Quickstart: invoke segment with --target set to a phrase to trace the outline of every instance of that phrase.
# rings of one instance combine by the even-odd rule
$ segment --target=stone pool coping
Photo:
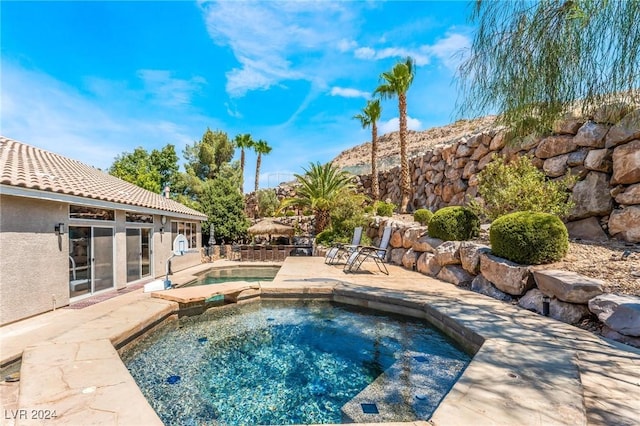
[[[390,266],[390,277],[376,273],[374,268],[358,274],[344,274],[340,266],[325,265],[322,258],[293,258],[286,259],[274,282],[226,284],[228,292],[240,301],[256,298],[327,298],[340,302],[426,318],[477,353],[461,377],[441,403],[429,421],[409,422],[404,425],[508,424],[531,425],[637,424],[640,413],[640,350],[603,339],[588,332],[396,266]],[[0,357],[3,365],[22,357],[20,386],[14,401],[3,388],[2,403],[4,408],[34,410],[57,410],[56,424],[100,423],[109,424],[161,424],[114,350],[146,330],[177,314],[180,304],[180,289],[149,295],[138,290],[80,310],[61,310],[2,327],[0,341]],[[171,279],[176,283],[189,282],[195,273],[213,266],[227,266],[239,263],[222,261],[177,273]],[[192,290],[187,303],[197,303],[197,297],[212,298],[212,288],[195,297]],[[12,424],[42,423],[28,418]]]

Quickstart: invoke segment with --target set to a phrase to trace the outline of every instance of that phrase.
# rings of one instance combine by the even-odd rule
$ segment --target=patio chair
[[[392,227],[388,226],[384,228],[384,229],[381,241],[379,247],[367,246],[361,247],[352,253],[350,255],[344,267],[344,272],[354,272],[360,269],[362,263],[368,259],[374,260],[379,270],[385,274],[390,275],[385,265],[386,261],[387,250],[390,240]]]
[[[353,236],[350,244],[346,244],[338,243],[329,248],[325,256],[325,264],[337,264],[341,258],[348,258],[351,253],[358,249],[361,239],[362,235],[363,227],[356,227],[354,230]]]

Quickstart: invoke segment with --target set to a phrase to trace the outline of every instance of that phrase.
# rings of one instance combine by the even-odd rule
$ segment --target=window
[[[70,205],[70,218],[73,219],[99,220],[104,221],[113,221],[115,218],[115,210],[103,209],[91,207],[75,205]]]
[[[126,222],[133,223],[153,223],[153,215],[149,214],[143,214],[131,212],[126,212]]]
[[[186,238],[189,243],[189,248],[197,248],[197,224],[194,222],[188,222],[172,221],[171,226],[172,240],[173,242],[178,234],[183,234]]]

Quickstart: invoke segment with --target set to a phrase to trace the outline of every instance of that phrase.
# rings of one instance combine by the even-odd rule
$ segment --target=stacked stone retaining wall
[[[588,119],[574,118],[557,124],[551,137],[527,137],[517,146],[507,145],[504,128],[463,137],[449,144],[437,145],[423,155],[409,159],[409,165],[412,178],[413,196],[411,205],[413,209],[426,208],[435,211],[445,206],[465,204],[478,196],[478,175],[497,154],[509,159],[522,155],[530,155],[534,164],[550,178],[562,177],[568,171],[580,178],[571,190],[575,206],[569,216],[567,226],[572,236],[592,240],[605,240],[610,236],[633,242],[640,242],[640,110],[617,106],[601,109]],[[379,173],[380,199],[399,204],[401,200],[400,167]],[[371,191],[371,175],[358,176],[359,184],[367,194]]]
[[[510,303],[515,303],[524,308],[541,314],[545,313],[558,320],[571,324],[578,324],[587,318],[600,321],[603,336],[640,348],[640,297],[604,293],[604,282],[567,271],[551,270],[542,265],[521,265],[493,255],[489,246],[469,241],[444,241],[427,236],[427,227],[386,218],[377,218],[368,226],[367,233],[375,245],[379,242],[384,227],[389,225],[393,228],[386,259],[388,263],[398,265],[458,286],[467,287],[476,292]],[[640,253],[635,253],[628,261],[637,263],[640,259]]]

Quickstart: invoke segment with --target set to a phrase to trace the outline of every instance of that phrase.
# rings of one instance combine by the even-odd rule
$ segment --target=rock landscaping
[[[540,314],[547,312],[550,317],[569,324],[578,325],[587,319],[599,322],[597,327],[605,337],[640,348],[640,297],[632,295],[619,295],[605,292],[606,284],[603,280],[595,279],[570,271],[554,269],[545,265],[523,265],[495,256],[488,245],[472,241],[444,241],[427,236],[427,227],[390,218],[376,217],[367,230],[374,243],[378,241],[385,226],[392,226],[394,230],[387,261],[441,280],[508,303],[512,303]]]

